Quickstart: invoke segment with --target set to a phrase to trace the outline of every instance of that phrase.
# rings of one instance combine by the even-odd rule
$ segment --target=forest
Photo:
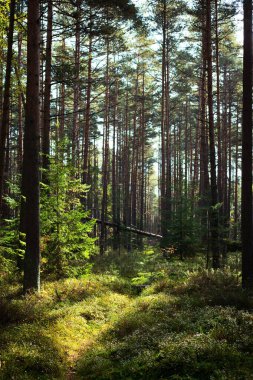
[[[252,158],[253,39],[252,0],[0,0],[0,380],[253,380],[253,238]]]

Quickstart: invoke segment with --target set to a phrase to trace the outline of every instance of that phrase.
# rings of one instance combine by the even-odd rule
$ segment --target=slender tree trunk
[[[126,95],[125,115],[125,119],[124,126],[125,126],[123,147],[122,162],[122,176],[124,192],[123,199],[123,223],[128,227],[131,223],[131,205],[130,182],[130,169],[131,165],[130,156],[130,137],[129,114],[129,96],[128,91]],[[130,233],[126,235],[126,240],[124,241],[124,245],[130,252],[131,248],[131,235]]]
[[[42,165],[43,169],[48,170],[49,168],[50,140],[50,116],[51,94],[51,76],[52,54],[52,25],[53,17],[52,0],[48,0],[47,30],[46,55],[45,69],[44,96],[43,122],[42,150]],[[47,181],[47,174],[43,172],[43,180]]]
[[[217,187],[216,172],[215,145],[214,126],[213,103],[213,89],[212,66],[212,49],[211,26],[211,0],[206,0],[206,17],[207,49],[207,56],[208,92],[208,106],[209,136],[209,146],[210,162],[211,196],[210,223],[211,241],[211,245],[213,260],[212,264],[214,269],[220,268],[219,238],[218,223],[218,212],[216,207],[218,200]]]
[[[80,0],[78,0],[76,9],[77,15],[75,22],[76,26],[75,31],[75,55],[74,88],[74,95],[73,114],[72,137],[72,162],[74,168],[77,164],[78,150],[78,130],[79,108],[80,86],[80,22],[81,4]]]
[[[39,209],[39,183],[40,179],[39,172],[39,145],[40,123],[40,88],[39,84],[40,80],[40,0],[28,0],[28,24],[27,47],[27,78],[26,101],[25,127],[24,136],[24,147],[23,174],[22,180],[23,184],[22,188],[25,199],[25,217],[26,247],[24,265],[24,293],[32,289],[39,291],[40,287],[40,232]]]
[[[184,170],[184,184],[185,182],[184,188],[185,196],[187,199],[188,193],[188,180],[189,182],[188,173],[188,124],[189,112],[189,108],[188,99],[186,100],[185,111],[185,131],[184,136],[185,140],[184,164],[185,165]]]
[[[137,203],[137,173],[138,169],[139,151],[139,141],[138,134],[139,136],[139,131],[137,127],[137,121],[138,103],[137,98],[138,100],[139,88],[139,56],[138,58],[135,89],[134,96],[135,100],[134,105],[133,128],[133,133],[132,154],[131,177],[131,187],[130,185],[131,191],[131,225],[137,227],[137,209],[136,211]]]
[[[107,37],[107,47],[106,72],[105,81],[106,85],[105,94],[105,105],[104,128],[104,132],[103,155],[103,159],[102,182],[102,199],[101,220],[101,224],[100,247],[100,252],[101,256],[104,252],[106,247],[106,222],[107,214],[108,192],[108,183],[109,171],[108,167],[109,161],[109,109],[110,105],[109,102],[110,90],[109,67],[109,37]]]
[[[200,137],[201,117],[201,93],[202,95],[201,86],[202,80],[201,78],[199,85],[199,97],[198,116],[197,125],[195,138],[194,151],[193,171],[192,190],[191,194],[192,198],[194,198],[199,180],[199,163],[201,163],[200,158]]]
[[[206,88],[206,74],[205,76],[206,64],[205,66],[206,61],[204,59],[204,65],[202,75],[202,83],[200,104],[201,112],[201,122],[200,120],[201,125],[200,146],[200,205],[203,209],[203,226],[205,229],[206,223],[206,211],[208,204],[209,184],[208,161],[208,149],[206,133],[206,94],[205,96]]]
[[[20,174],[22,170],[23,150],[23,111],[22,92],[21,94],[22,89],[20,87],[19,91],[18,100],[18,151],[17,155],[18,165],[18,171]],[[22,61],[22,33],[19,33],[18,38],[18,66],[21,67]]]
[[[239,102],[237,102],[237,112],[236,131],[236,142],[235,161],[235,178],[234,197],[234,240],[237,240],[238,238],[238,165],[239,137]]]
[[[229,236],[230,221],[231,203],[232,183],[232,90],[231,85],[230,83],[230,88],[229,95],[230,93],[229,100],[229,111],[228,120],[229,124],[228,131],[228,183],[227,202],[227,224],[228,230],[227,235]]]
[[[161,111],[161,177],[160,184],[161,198],[160,202],[161,216],[161,232],[165,240],[167,235],[166,204],[166,198],[165,200],[166,192],[166,150],[165,127],[165,102],[166,96],[165,92],[166,88],[165,84],[166,76],[166,27],[167,19],[166,14],[167,10],[166,5],[166,0],[163,0],[163,20],[162,31],[163,35],[162,46],[162,88]]]
[[[64,73],[62,73],[61,83],[60,88],[60,109],[59,128],[59,140],[61,141],[64,137],[65,118],[65,90]],[[62,55],[64,55],[65,51],[65,40],[63,37],[62,44]]]
[[[219,38],[218,17],[218,0],[215,0],[215,48],[216,70],[217,93],[216,98],[217,96],[217,126],[218,146],[217,150],[218,156],[218,174],[217,178],[218,194],[218,198],[220,202],[221,200],[222,195],[221,180],[221,127],[220,106],[220,69],[219,48]]]
[[[112,161],[112,217],[113,223],[118,224],[120,222],[117,217],[118,199],[118,191],[117,170],[117,166],[116,159],[117,161],[116,148],[116,136],[118,128],[118,82],[116,77],[115,91],[114,98],[113,124],[113,138]],[[117,250],[118,246],[118,229],[114,227],[113,232],[113,246],[114,250]]]
[[[232,183],[231,185],[232,177],[232,140],[231,142],[232,136],[232,97],[231,78],[231,74],[229,74],[229,88],[228,109],[228,141],[227,145],[228,151],[228,168],[227,189],[227,225],[229,228],[230,221],[231,201],[231,195]]]
[[[90,12],[90,21],[89,40],[88,63],[87,83],[86,94],[86,102],[85,117],[84,132],[83,130],[84,137],[83,160],[83,183],[89,184],[88,183],[87,179],[88,167],[88,163],[89,145],[90,123],[90,115],[91,99],[92,77],[92,18],[91,9]]]
[[[142,79],[142,94],[141,115],[141,173],[140,180],[141,178],[140,189],[140,220],[139,227],[142,231],[144,228],[145,218],[144,213],[145,215],[146,201],[145,180],[145,136],[146,128],[145,130],[146,125],[145,120],[145,68],[143,68]],[[141,243],[142,245],[142,240]]]
[[[0,213],[2,213],[3,193],[4,189],[5,175],[5,170],[6,142],[9,125],[10,101],[10,92],[11,80],[13,45],[14,22],[15,12],[15,4],[16,4],[15,0],[11,0],[10,5],[9,27],[8,34],[8,41],[7,54],[6,69],[4,89],[3,107],[2,114],[2,120],[0,132]]]
[[[164,103],[165,111],[165,118],[164,122],[165,126],[165,162],[166,160],[165,167],[166,165],[165,174],[165,205],[164,203],[165,208],[164,212],[167,226],[166,231],[166,235],[168,235],[167,231],[170,225],[171,221],[172,208],[171,204],[171,200],[172,196],[171,191],[172,172],[171,167],[171,140],[170,117],[170,59],[169,52],[170,42],[167,17],[166,18],[166,38],[165,61],[165,105]]]
[[[227,209],[226,210],[227,204],[227,126],[228,128],[227,121],[227,99],[228,95],[227,86],[227,69],[225,65],[224,70],[224,86],[223,91],[224,95],[223,104],[223,113],[222,134],[222,150],[221,155],[222,159],[221,170],[221,183],[222,195],[221,200],[223,204],[222,203],[223,218],[225,218],[226,217]]]

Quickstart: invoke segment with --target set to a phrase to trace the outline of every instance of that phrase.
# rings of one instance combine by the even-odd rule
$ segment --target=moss
[[[123,277],[114,269],[103,274],[99,273],[97,264],[96,274],[90,274],[78,279],[66,279],[56,282],[46,282],[40,295],[20,296],[18,286],[13,283],[2,289],[0,307],[0,379],[67,379],[71,370],[74,379],[119,380],[160,380],[172,379],[249,380],[253,378],[253,331],[252,298],[240,289],[237,277],[232,271],[219,272],[199,271],[199,262],[191,260],[183,262],[177,260],[169,262],[156,261],[157,255],[147,252],[142,262],[140,253],[129,261],[128,274],[133,273],[131,277]],[[139,296],[133,287],[144,281],[145,285]],[[104,269],[109,263],[102,257]],[[129,269],[138,262],[137,269]]]
[[[184,283],[173,287],[171,279],[157,281],[147,289],[122,313],[121,317],[110,326],[83,353],[78,364],[78,374],[80,379],[101,379],[105,380],[118,379],[210,379],[251,379],[253,371],[252,347],[253,325],[253,317],[249,311],[241,310],[241,305],[245,308],[250,305],[250,301],[239,288],[235,276],[229,273],[209,273],[205,272],[184,275]],[[236,300],[244,300],[240,302],[231,302],[232,294]],[[238,309],[233,305],[237,303]]]
[[[9,378],[22,379],[32,379],[36,378],[40,379],[47,378],[61,378],[66,370],[64,362],[64,354],[62,349],[52,335],[48,336],[48,333],[38,325],[30,325],[24,324],[21,326],[7,329],[2,333],[2,337],[6,342],[5,348],[1,350],[1,367],[0,378],[5,379]]]
[[[73,365],[80,350],[85,348],[105,325],[118,317],[123,309],[131,302],[129,296],[111,290],[115,287],[120,290],[125,289],[125,283],[112,276],[93,275],[88,278],[78,279],[66,279],[56,282],[46,282],[40,295],[32,294],[22,298],[12,289],[2,297],[0,304],[0,323],[2,327],[0,335],[0,378],[5,379],[9,378],[22,379],[65,379],[69,370]]]

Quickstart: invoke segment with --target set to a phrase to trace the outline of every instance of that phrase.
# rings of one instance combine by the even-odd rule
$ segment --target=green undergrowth
[[[39,295],[20,296],[19,288],[15,286],[5,287],[5,293],[0,302],[0,379],[66,379],[81,348],[91,344],[93,340],[107,325],[119,317],[123,309],[132,301],[128,295],[129,287],[124,281],[112,276],[91,275],[83,279],[68,279],[56,282],[45,283],[44,287]]]
[[[157,281],[143,291],[141,296],[126,308],[122,316],[102,334],[96,342],[83,352],[78,364],[79,379],[189,379],[253,379],[253,316],[251,312],[253,305],[253,299],[241,291],[236,277],[228,271],[214,273],[202,272],[189,274],[188,278],[176,285],[174,280],[169,278]]]
[[[229,268],[224,271],[210,272],[203,270],[203,261],[199,258],[181,261],[177,258],[165,260],[159,252],[149,249],[142,252],[133,252],[109,253],[103,257],[96,257],[91,261],[92,271],[79,279],[65,279],[58,281],[44,282],[40,295],[21,296],[19,284],[13,283],[0,284],[0,379],[28,380],[37,379],[115,380],[200,379],[253,380],[253,299],[240,289],[238,274]]]

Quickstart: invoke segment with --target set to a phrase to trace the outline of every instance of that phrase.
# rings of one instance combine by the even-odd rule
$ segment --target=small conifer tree
[[[87,221],[88,212],[83,209],[82,200],[88,190],[88,186],[80,183],[82,182],[73,175],[73,168],[64,158],[63,154],[66,140],[56,144],[54,155],[50,156],[50,166],[46,174],[47,180],[47,184],[42,184],[41,210],[42,244],[42,270],[44,265],[46,271],[53,273],[58,277],[74,275],[78,275],[83,272],[88,258],[94,250],[94,238],[89,237],[94,225],[94,220]]]

